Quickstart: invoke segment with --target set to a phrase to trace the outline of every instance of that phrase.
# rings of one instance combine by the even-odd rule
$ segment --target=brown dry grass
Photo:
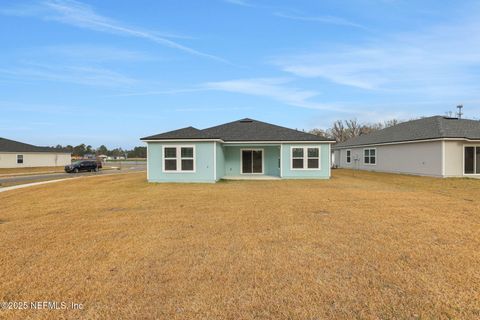
[[[0,168],[0,176],[4,175],[17,174],[30,174],[45,173],[60,172],[64,172],[64,167],[62,166],[56,166],[58,167],[52,166],[54,167],[35,167],[13,168]]]
[[[0,194],[0,301],[63,301],[84,303],[83,311],[0,311],[0,316],[21,318],[148,319],[291,319],[479,319],[480,313],[480,180],[453,179],[447,180],[335,170],[331,181],[249,181],[220,183],[212,185],[175,184],[147,184],[143,174],[100,177],[29,188]]]

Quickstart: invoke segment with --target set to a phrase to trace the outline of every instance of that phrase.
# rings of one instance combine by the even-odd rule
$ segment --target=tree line
[[[336,140],[338,142],[343,142],[349,139],[376,131],[399,124],[399,123],[403,122],[397,119],[392,119],[384,122],[368,123],[362,123],[355,119],[348,120],[338,120],[333,123],[331,127],[325,130],[317,128],[311,130],[308,132],[319,136]],[[74,156],[79,156],[83,157],[87,154],[104,155],[115,157],[123,156],[129,158],[146,158],[147,148],[141,146],[135,147],[130,150],[120,148],[108,149],[104,144],[95,149],[91,145],[82,144],[75,146],[69,145],[65,146],[59,145],[53,148],[60,150],[65,150],[69,152]]]
[[[58,145],[54,147],[55,149],[62,150],[72,153],[73,156],[79,156],[83,157],[87,154],[101,155],[105,155],[115,157],[123,156],[129,158],[146,158],[147,148],[141,146],[135,147],[130,150],[119,148],[109,149],[104,145],[99,146],[98,148],[93,148],[91,145],[81,144],[76,146],[68,145],[66,146]]]
[[[382,122],[370,123],[361,123],[356,119],[352,119],[348,120],[338,120],[334,122],[330,129],[325,130],[316,128],[308,132],[319,136],[336,140],[338,142],[343,142],[350,139],[358,136],[363,135],[389,127],[396,125],[403,122],[397,119],[393,119],[386,121]]]

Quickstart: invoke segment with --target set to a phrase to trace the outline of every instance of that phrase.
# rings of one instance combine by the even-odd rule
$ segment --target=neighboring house
[[[400,173],[440,177],[480,177],[480,121],[439,116],[434,116],[398,124],[394,126],[365,135],[360,136],[338,144],[333,147],[334,152],[335,166],[342,168],[350,168],[374,171]]]
[[[149,182],[213,182],[224,179],[328,179],[330,175],[330,146],[334,141],[300,131],[258,121],[248,118],[201,130],[191,127],[181,129],[147,137],[140,139],[147,143],[147,174]]]
[[[12,168],[29,167],[64,166],[71,163],[71,154],[66,151],[48,147],[41,147],[23,143],[3,138],[0,138],[0,168]]]

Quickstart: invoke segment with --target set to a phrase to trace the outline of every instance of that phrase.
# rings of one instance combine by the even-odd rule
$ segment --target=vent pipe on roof
[[[458,110],[457,115],[458,119],[461,119],[463,114],[462,109],[463,109],[463,105],[458,105],[457,108]]]

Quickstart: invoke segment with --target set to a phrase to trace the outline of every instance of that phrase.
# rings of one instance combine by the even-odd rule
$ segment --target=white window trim
[[[365,148],[364,147],[362,156],[363,160],[363,164],[367,166],[376,166],[378,161],[377,161],[378,159],[377,148]],[[365,163],[365,150],[375,150],[375,162],[374,164],[370,163]],[[369,154],[369,158],[371,158],[370,153]]]
[[[291,146],[290,149],[290,170],[295,171],[317,171],[321,170],[321,147],[319,146]],[[293,168],[293,149],[303,149],[304,151],[303,164],[303,168]],[[318,168],[308,168],[308,149],[310,148],[314,148],[318,149],[318,164]],[[311,157],[311,159],[316,159],[317,157]],[[300,158],[295,158],[298,159]]]
[[[241,148],[240,151],[240,174],[251,175],[263,175],[265,170],[265,162],[264,164],[265,158],[265,152],[263,148]],[[243,170],[243,151],[262,151],[262,172],[260,173],[244,173]]]
[[[17,154],[16,157],[16,164],[19,165],[23,165],[25,163],[25,159],[24,154]],[[19,158],[17,157],[21,156],[22,157],[22,161],[20,164],[18,161]]]
[[[196,150],[195,145],[163,145],[162,148],[162,172],[165,173],[195,173],[196,171]],[[176,148],[176,157],[175,159],[177,164],[177,170],[165,170],[165,160],[173,160],[174,158],[165,158],[165,148]],[[193,170],[181,170],[181,160],[184,159],[193,159]],[[193,158],[182,158],[181,155],[181,148],[193,148]]]
[[[351,159],[352,161],[352,151],[351,149],[347,149],[346,152],[346,164],[350,164],[352,163]],[[350,158],[350,161],[347,159]],[[350,153],[350,155],[347,154]]]
[[[480,145],[468,145],[464,144],[463,146],[462,163],[462,172],[463,176],[480,176],[480,174],[479,173],[475,173],[477,164],[476,161],[476,151],[474,148],[474,173],[465,173],[465,149],[468,147],[480,148]]]

